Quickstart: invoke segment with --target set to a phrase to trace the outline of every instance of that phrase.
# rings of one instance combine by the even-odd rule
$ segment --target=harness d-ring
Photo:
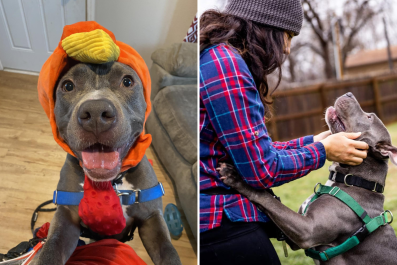
[[[314,188],[314,193],[317,194],[318,194],[316,188],[317,190],[318,185],[322,185],[321,184],[320,182],[316,184]]]
[[[393,215],[391,211],[390,210],[386,210],[385,213],[389,212],[388,213],[390,214],[391,218],[392,219],[388,222],[387,223],[387,224],[391,224],[393,221]]]
[[[117,183],[115,183],[115,189],[116,195],[120,197],[120,196],[129,195],[130,195],[130,193],[126,193],[126,192],[123,193],[118,190]]]
[[[346,180],[348,176],[354,176],[351,174],[347,174],[346,176],[345,174],[344,180],[344,184],[349,187],[350,187],[354,186],[352,185],[347,184]]]

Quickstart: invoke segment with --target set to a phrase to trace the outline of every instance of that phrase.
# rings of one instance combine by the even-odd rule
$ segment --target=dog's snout
[[[349,97],[353,97],[353,94],[350,92],[346,93],[345,95]]]
[[[98,100],[90,100],[83,103],[80,107],[78,111],[78,121],[85,131],[93,132],[96,136],[97,135],[103,132],[107,131],[113,127],[116,122],[117,117],[117,113],[115,108],[113,104],[109,100],[105,99]]]

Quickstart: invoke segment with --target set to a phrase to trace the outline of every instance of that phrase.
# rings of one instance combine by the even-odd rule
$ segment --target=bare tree
[[[343,7],[343,15],[341,18],[337,18],[334,11],[329,9],[324,10],[320,10],[319,6],[324,7],[324,0],[303,0],[302,3],[304,11],[304,17],[313,32],[316,42],[311,41],[302,43],[299,45],[307,46],[316,54],[323,58],[324,62],[324,73],[326,78],[329,79],[334,77],[334,63],[333,63],[331,50],[332,44],[332,22],[335,18],[339,20],[342,43],[341,42],[342,63],[344,67],[348,54],[356,47],[360,45],[360,41],[356,38],[359,31],[376,15],[382,11],[382,5],[370,5],[371,0],[345,0]]]

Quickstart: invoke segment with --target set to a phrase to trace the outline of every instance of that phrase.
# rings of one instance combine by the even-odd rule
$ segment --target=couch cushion
[[[167,86],[176,85],[184,85],[197,84],[197,77],[181,77],[172,75],[166,71],[159,65],[155,63],[153,63],[151,69],[150,68],[150,73],[152,84],[151,89],[152,87],[151,94],[151,100],[153,101],[158,92],[163,88]]]
[[[153,138],[152,145],[153,148],[170,177],[174,186],[174,190],[178,196],[177,205],[181,206],[185,215],[189,225],[184,227],[188,229],[189,226],[195,238],[197,237],[197,181],[197,160],[194,165],[193,165],[184,158],[175,147],[165,129],[161,123],[155,111],[153,111],[149,116],[146,125],[147,132],[151,134]]]
[[[166,71],[172,75],[182,77],[197,77],[197,43],[176,43],[167,48],[157,50],[152,54],[151,58],[154,62],[160,66]]]
[[[193,165],[197,160],[197,85],[177,85],[165,87],[157,95],[153,103],[153,108],[160,122],[168,134],[175,147],[184,159]]]

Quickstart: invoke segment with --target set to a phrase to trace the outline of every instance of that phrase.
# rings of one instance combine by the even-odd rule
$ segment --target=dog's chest
[[[302,204],[300,210],[301,208],[302,213],[304,211],[313,197],[315,195],[313,194],[307,198]],[[325,186],[331,186],[336,182],[330,181],[332,180],[327,180],[327,183],[326,181]]]
[[[134,185],[128,182],[124,176],[122,179],[122,183],[117,185],[117,189],[120,190],[134,190]],[[133,221],[133,218],[129,217],[127,213],[127,207],[128,209],[129,205],[122,205],[123,213],[124,216],[126,221],[126,225],[127,227],[131,225]]]

